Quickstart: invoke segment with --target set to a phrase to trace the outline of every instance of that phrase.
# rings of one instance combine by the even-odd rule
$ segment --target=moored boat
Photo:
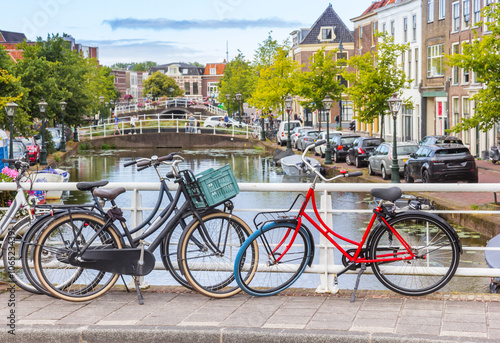
[[[48,167],[38,172],[37,171],[34,182],[68,182],[70,176],[68,171],[63,170],[59,168]],[[50,190],[46,192],[45,199],[48,200],[60,199],[63,194],[63,190]]]
[[[306,164],[302,160],[301,155],[290,155],[292,156],[287,156],[281,159],[280,162],[283,170],[287,175],[294,176],[305,176],[310,175],[311,172]],[[306,157],[307,162],[311,165],[317,170],[320,171],[321,166],[320,162],[314,159]]]

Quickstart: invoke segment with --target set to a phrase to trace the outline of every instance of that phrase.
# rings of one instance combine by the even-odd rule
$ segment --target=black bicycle
[[[134,279],[140,303],[144,303],[138,285],[138,277],[149,274],[155,266],[156,261],[153,252],[161,245],[162,255],[168,271],[176,270],[173,256],[177,256],[177,244],[182,247],[184,234],[176,244],[171,244],[173,235],[182,220],[193,218],[183,231],[200,233],[188,243],[201,252],[209,252],[213,262],[203,266],[203,277],[213,281],[212,285],[201,282],[208,289],[216,290],[219,295],[222,284],[227,297],[240,291],[232,273],[233,258],[244,241],[252,232],[245,222],[232,213],[233,204],[228,200],[240,192],[229,165],[217,170],[212,169],[196,176],[189,170],[179,170],[178,164],[185,160],[175,153],[160,158],[154,157],[146,161],[135,162],[140,170],[153,166],[159,175],[158,166],[169,165],[173,170],[166,175],[178,184],[178,189],[169,206],[155,218],[144,232],[139,233],[140,228],[128,229],[122,212],[115,202],[116,198],[126,190],[122,187],[110,190],[104,189],[94,189],[93,195],[111,202],[112,206],[103,217],[90,211],[67,214],[52,221],[40,232],[33,247],[33,262],[37,277],[44,288],[56,297],[71,301],[85,301],[93,299],[107,292],[114,284],[120,275],[131,275]],[[188,266],[181,271],[186,275],[190,274],[189,283],[193,286],[198,285],[198,274],[190,270]],[[163,228],[152,242],[144,241],[162,227]],[[214,208],[224,203],[224,211]],[[231,270],[230,277],[220,270]],[[115,220],[120,224],[122,232],[114,224]],[[248,274],[249,279],[255,272],[254,268]],[[181,196],[186,200],[179,207]]]

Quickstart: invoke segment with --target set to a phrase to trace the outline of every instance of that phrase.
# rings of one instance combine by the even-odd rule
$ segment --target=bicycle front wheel
[[[377,262],[370,264],[375,275],[383,285],[393,291],[404,295],[417,296],[433,293],[446,285],[453,276],[459,264],[460,246],[458,238],[451,227],[439,217],[424,213],[402,214],[388,221],[388,222],[409,246],[416,257],[412,259],[387,262]],[[374,231],[369,253],[371,259],[381,258],[404,257],[407,250],[391,230],[384,226],[380,226]]]
[[[244,243],[237,255],[234,266],[234,272],[238,284],[246,293],[256,296],[267,296],[274,295],[284,290],[289,287],[298,279],[305,269],[309,262],[312,255],[312,241],[309,233],[304,227],[300,227],[294,239],[296,224],[278,223],[271,223],[266,225],[261,229],[253,233]],[[257,271],[254,277],[250,280],[245,280],[246,271],[249,267],[244,257],[248,254],[248,249],[252,249],[257,244],[258,246],[258,254],[259,258]]]
[[[184,231],[180,240],[180,249],[178,253],[178,258],[182,272],[192,288],[205,295],[217,298],[225,298],[238,293],[240,289],[234,279],[233,268],[234,262],[239,249],[245,240],[251,235],[252,231],[244,221],[235,215],[222,212],[203,216],[201,221],[193,220]],[[254,264],[256,257],[256,250],[252,250],[247,257],[248,263]],[[255,272],[255,266],[244,273],[244,279],[251,278]]]
[[[49,224],[41,233],[33,253],[36,274],[43,287],[56,297],[70,301],[86,301],[91,300],[107,292],[115,283],[120,275],[82,267],[76,267],[70,264],[69,260],[72,255],[80,253],[82,248],[88,244],[87,250],[122,248],[122,244],[118,233],[111,226],[103,228],[105,224],[104,220],[89,213],[87,214],[82,213],[62,217]]]

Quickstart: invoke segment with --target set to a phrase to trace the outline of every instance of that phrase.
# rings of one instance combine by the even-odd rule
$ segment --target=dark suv
[[[463,142],[458,137],[452,136],[439,135],[436,135],[432,136],[426,136],[417,144],[421,146],[425,145],[444,144],[458,144],[463,145]]]
[[[348,150],[346,158],[346,162],[349,166],[354,164],[358,169],[359,168],[367,164],[367,160],[370,155],[384,140],[380,138],[370,137],[358,137],[354,142],[352,147]]]
[[[429,145],[421,146],[415,153],[411,154],[409,159],[405,162],[404,175],[406,183],[413,183],[415,179],[421,179],[423,183],[444,182],[451,182],[466,181],[472,183],[478,183],[478,169],[474,158],[467,147],[459,144],[438,144],[434,145]]]
[[[331,140],[331,152],[332,160],[336,163],[343,161],[346,157],[348,150],[352,147],[355,140],[361,136],[357,135],[343,135],[341,136],[334,136]]]

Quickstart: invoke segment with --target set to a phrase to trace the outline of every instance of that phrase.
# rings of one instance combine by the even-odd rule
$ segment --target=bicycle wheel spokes
[[[102,227],[103,221],[88,215],[79,215],[72,218],[63,218],[45,229],[38,240],[34,253],[35,271],[42,285],[52,294],[65,300],[78,301],[90,300],[106,292],[116,281],[119,275],[78,266],[75,266],[69,263],[78,259],[78,248],[88,244],[88,249],[93,250],[115,248],[121,248],[121,244],[116,233],[110,227],[102,231],[95,237]],[[75,227],[80,228],[75,236]]]
[[[302,273],[307,265],[311,256],[311,242],[308,234],[305,229],[301,228],[295,238],[291,247],[290,243],[294,235],[290,233],[290,227],[277,223],[271,227],[254,233],[244,244],[238,255],[238,258],[235,264],[235,274],[241,288],[251,295],[262,296],[277,294],[292,285]],[[246,249],[250,248],[254,242],[258,244],[258,254],[259,258],[257,271],[253,279],[245,281],[242,274],[248,267],[244,260],[239,257],[246,255]]]
[[[240,290],[234,279],[233,268],[236,255],[240,247],[251,232],[247,225],[236,216],[225,213],[218,213],[202,217],[205,225],[201,226],[198,221],[194,223],[184,231],[181,246],[181,264],[186,278],[194,289],[206,295],[220,298],[230,296],[236,293]],[[250,268],[245,277],[250,277],[256,268]],[[255,259],[254,251],[249,254],[248,261]]]
[[[458,265],[459,255],[457,244],[448,228],[440,222],[422,214],[417,216],[398,218],[389,222],[409,246],[415,255],[413,259],[390,262],[372,263],[373,270],[378,279],[388,288],[399,293],[407,295],[425,295],[436,291],[444,286],[452,277]],[[388,230],[382,228],[375,233],[371,252],[372,258],[387,255],[392,251],[394,258],[398,252],[398,257],[410,256],[400,241]]]

